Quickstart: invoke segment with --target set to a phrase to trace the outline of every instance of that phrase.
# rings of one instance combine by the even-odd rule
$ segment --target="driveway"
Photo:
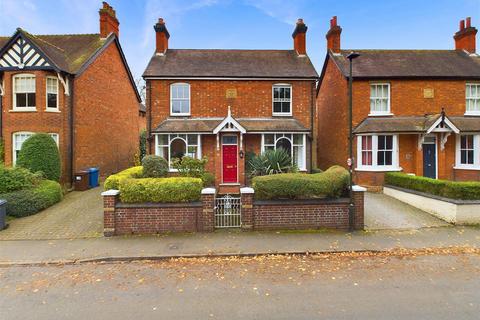
[[[367,192],[365,195],[365,228],[370,230],[391,229],[417,229],[429,227],[441,227],[450,226],[450,224],[431,215],[430,214],[381,193],[373,193]]]
[[[103,235],[103,203],[100,194],[103,188],[99,187],[83,192],[71,192],[66,195],[63,201],[37,214],[28,217],[11,220],[8,228],[0,232],[0,240],[22,240],[53,239],[62,239],[81,238],[98,237]]]

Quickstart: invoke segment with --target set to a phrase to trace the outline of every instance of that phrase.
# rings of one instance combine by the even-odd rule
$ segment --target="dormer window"
[[[190,85],[187,83],[175,83],[170,86],[170,100],[171,116],[190,116]]]
[[[275,116],[292,116],[292,109],[291,105],[292,99],[292,89],[291,85],[287,84],[277,84],[273,86],[273,110],[272,114]]]
[[[390,115],[390,84],[386,83],[376,83],[370,85],[370,115]]]
[[[20,111],[36,111],[36,89],[35,76],[28,74],[21,74],[13,77],[13,110]]]
[[[480,115],[480,83],[467,83],[466,86],[466,114],[473,115]]]
[[[47,77],[46,80],[46,110],[49,111],[57,111],[59,107],[58,104],[58,79],[55,77]]]

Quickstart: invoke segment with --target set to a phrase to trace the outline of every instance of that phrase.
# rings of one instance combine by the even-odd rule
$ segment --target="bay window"
[[[390,114],[390,84],[380,83],[375,84],[370,84],[370,115],[381,115]]]
[[[357,137],[357,170],[374,171],[395,171],[400,170],[399,166],[398,145],[398,135],[366,135]]]
[[[291,103],[292,97],[291,92],[292,94],[292,89],[291,85],[287,84],[277,84],[273,86],[273,110],[272,115],[281,115],[288,116],[292,115],[292,110]]]
[[[13,76],[13,110],[22,111],[36,111],[36,89],[35,76],[28,74],[21,74]]]
[[[170,86],[170,105],[171,115],[176,116],[186,116],[190,115],[190,85],[187,83],[175,83]]]
[[[306,134],[274,133],[270,134],[262,134],[262,142],[261,149],[262,153],[268,150],[284,149],[288,153],[292,160],[292,164],[296,165],[299,170],[306,170]]]
[[[47,77],[46,80],[46,107],[47,111],[50,110],[58,110],[58,79],[54,77]]]
[[[476,115],[480,115],[480,83],[467,83],[466,86],[466,114]]]
[[[456,168],[463,169],[480,169],[480,135],[467,134],[457,135],[456,148]]]
[[[168,161],[169,165],[170,171],[176,171],[172,167],[172,159],[180,159],[185,156],[193,158],[200,159],[201,157],[201,135],[197,134],[157,134],[156,137],[156,152],[155,154],[164,158]]]
[[[12,163],[15,165],[17,159],[21,149],[24,142],[34,134],[33,132],[17,132],[12,135]],[[58,148],[59,146],[59,134],[55,133],[49,133],[49,134],[55,142],[57,145]]]

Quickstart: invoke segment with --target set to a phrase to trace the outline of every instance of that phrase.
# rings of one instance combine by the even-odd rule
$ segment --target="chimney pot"
[[[460,30],[464,30],[465,28],[465,20],[461,20],[460,23]]]
[[[466,28],[470,28],[471,26],[471,17],[467,17],[466,20]]]

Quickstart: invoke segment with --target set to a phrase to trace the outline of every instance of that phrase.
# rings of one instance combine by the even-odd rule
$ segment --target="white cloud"
[[[265,14],[284,23],[291,25],[295,25],[298,18],[301,18],[300,13],[301,9],[305,3],[300,0],[291,1],[279,0],[244,0],[245,4],[253,7],[259,10]]]

